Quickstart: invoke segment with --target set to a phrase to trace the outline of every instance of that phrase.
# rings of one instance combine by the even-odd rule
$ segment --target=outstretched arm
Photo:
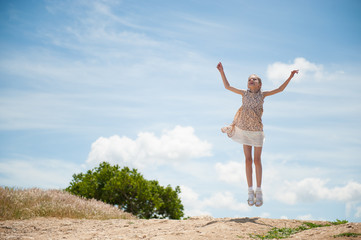
[[[231,86],[230,85],[225,75],[222,64],[220,61],[217,66],[217,68],[219,71],[221,75],[223,81],[224,87],[228,90],[229,90],[238,94],[241,94],[243,97],[244,91],[239,89],[238,89]]]
[[[286,87],[290,81],[294,76],[296,74],[298,74],[299,70],[293,70],[290,75],[288,79],[278,88],[270,91],[264,91],[263,93],[264,97],[269,96],[282,92]]]

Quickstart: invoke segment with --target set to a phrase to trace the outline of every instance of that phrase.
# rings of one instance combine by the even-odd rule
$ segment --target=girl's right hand
[[[217,69],[221,72],[223,72],[223,66],[221,62],[219,62],[217,66]]]

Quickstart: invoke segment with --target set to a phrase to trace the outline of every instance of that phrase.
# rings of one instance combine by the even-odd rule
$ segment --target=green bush
[[[108,162],[104,162],[92,170],[87,171],[87,173],[74,174],[70,186],[65,190],[71,193],[80,196],[90,199],[93,198],[105,202],[109,204],[116,205],[123,210],[132,214],[140,218],[150,219],[151,218],[161,218],[180,219],[183,215],[183,206],[179,197],[180,189],[178,185],[174,191],[170,186],[164,187],[159,185],[158,181],[152,180],[147,180],[135,169],[130,170],[127,166],[121,169],[118,165],[112,166]]]

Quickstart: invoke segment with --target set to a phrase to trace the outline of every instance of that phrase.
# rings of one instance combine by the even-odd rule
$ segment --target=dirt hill
[[[164,220],[154,219],[150,220],[126,219],[102,220],[91,220],[44,218],[40,218],[25,220],[16,220],[0,221],[0,239],[34,239],[38,240],[59,239],[122,239],[126,240],[135,239],[172,240],[182,239],[186,240],[195,239],[219,240],[224,239],[262,239],[254,235],[266,236],[271,229],[296,229],[304,223],[298,220],[284,220],[257,218],[223,218],[201,217],[195,217],[187,220]],[[320,239],[325,240],[330,239],[334,240],[345,239],[361,239],[361,223],[347,223],[343,224],[323,227],[317,227],[299,232],[292,235],[286,239]],[[358,233],[358,235],[351,237],[343,236],[333,237],[340,234],[346,235],[345,233]],[[328,222],[313,221],[309,222],[320,225],[324,225]]]

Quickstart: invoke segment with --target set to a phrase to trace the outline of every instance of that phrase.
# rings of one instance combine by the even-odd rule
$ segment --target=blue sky
[[[360,222],[361,216],[361,130],[358,122],[361,117],[361,54],[361,3],[357,1],[196,1],[125,1],[1,1],[0,10],[0,185],[21,187],[66,188],[74,173],[83,172],[98,165],[102,161],[137,168],[148,179],[157,179],[164,185],[181,186],[186,216],[209,215],[216,217],[257,217],[327,220],[343,219]],[[219,61],[223,63],[226,74],[232,86],[245,89],[248,75],[255,73],[262,77],[264,90],[276,88],[287,78],[292,69],[300,69],[300,74],[294,78],[284,92],[265,99],[263,119],[266,141],[262,152],[264,205],[260,208],[246,206],[247,193],[242,146],[231,141],[219,129],[230,123],[241,104],[241,96],[225,90],[216,66]]]

